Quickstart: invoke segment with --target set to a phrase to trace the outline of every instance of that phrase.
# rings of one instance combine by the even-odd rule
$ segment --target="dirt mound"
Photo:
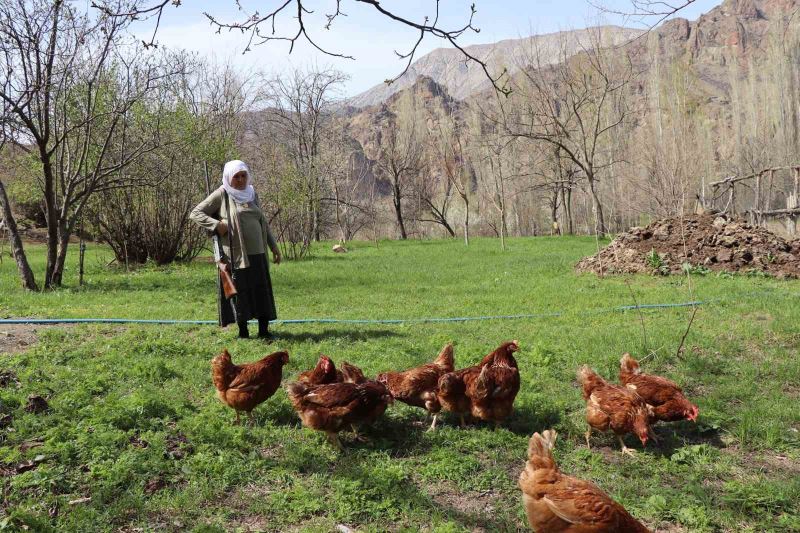
[[[644,227],[635,227],[620,235],[596,255],[582,259],[576,266],[577,271],[601,273],[651,273],[664,275],[682,273],[687,269],[737,272],[760,271],[779,277],[800,277],[800,240],[789,241],[763,228],[752,226],[741,220],[719,215],[704,214],[662,219]]]

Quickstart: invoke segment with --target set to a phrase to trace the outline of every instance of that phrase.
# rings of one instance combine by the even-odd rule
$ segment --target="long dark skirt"
[[[250,266],[244,269],[236,269],[233,274],[233,278],[238,294],[231,300],[226,300],[220,288],[218,296],[219,300],[219,323],[223,327],[236,322],[233,311],[231,302],[235,300],[237,314],[239,321],[263,318],[271,321],[276,319],[277,315],[269,271],[268,263],[265,253],[248,255]]]

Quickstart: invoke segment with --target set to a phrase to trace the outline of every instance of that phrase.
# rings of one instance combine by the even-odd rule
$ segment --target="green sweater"
[[[266,216],[260,207],[257,194],[254,201],[246,205],[237,203],[232,197],[228,197],[228,204],[231,208],[232,216],[228,216],[223,194],[223,188],[214,191],[191,211],[189,217],[192,221],[210,232],[215,232],[221,219],[229,221],[230,240],[233,246],[232,252],[229,246],[229,239],[227,235],[220,238],[224,253],[232,259],[237,268],[246,268],[250,266],[246,255],[256,254],[265,252],[265,243],[274,254],[278,249],[277,243],[269,227]]]

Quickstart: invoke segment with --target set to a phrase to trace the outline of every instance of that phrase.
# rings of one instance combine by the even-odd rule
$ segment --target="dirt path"
[[[7,355],[26,350],[38,340],[37,329],[47,326],[42,326],[23,324],[2,324],[0,327],[0,355]]]

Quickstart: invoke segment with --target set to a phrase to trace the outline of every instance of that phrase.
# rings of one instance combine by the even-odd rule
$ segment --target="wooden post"
[[[764,210],[768,210],[772,209],[772,203],[774,184],[774,177],[775,169],[770,169],[769,185],[766,194],[766,201],[765,205]]]
[[[760,225],[761,217],[759,214],[761,208],[760,203],[760,195],[762,171],[756,175],[756,180],[754,194],[755,194],[754,203],[754,209],[752,213],[752,222],[756,225]]]
[[[800,167],[793,167],[794,187],[793,194],[790,195],[787,201],[787,209],[794,209],[800,207]],[[789,214],[786,219],[787,233],[794,237],[797,233],[797,223],[800,215],[796,214]]]
[[[79,255],[79,286],[83,286],[84,270],[84,261],[86,245],[84,240],[84,236],[83,219],[81,218],[80,232]]]

